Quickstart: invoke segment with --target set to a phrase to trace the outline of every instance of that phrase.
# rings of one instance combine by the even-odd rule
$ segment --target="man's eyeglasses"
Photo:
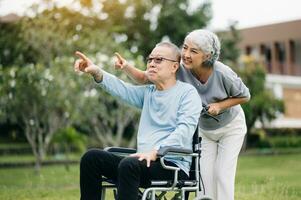
[[[159,64],[164,60],[166,60],[172,62],[178,62],[178,61],[162,57],[149,57],[146,59],[148,64],[152,62],[153,61],[155,62],[153,63]]]

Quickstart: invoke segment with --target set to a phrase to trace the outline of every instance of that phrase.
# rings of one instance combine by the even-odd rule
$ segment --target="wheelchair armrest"
[[[129,154],[136,153],[136,149],[131,148],[115,147],[108,147],[104,148],[104,150],[109,152],[116,153]]]
[[[166,146],[168,147],[163,147],[158,150],[157,155],[160,159],[161,166],[165,169],[174,171],[174,177],[172,183],[171,188],[174,188],[178,183],[178,173],[181,169],[177,166],[170,166],[165,164],[164,160],[164,156],[168,154],[174,155],[187,156],[191,156],[193,155],[193,151],[189,149],[185,149],[181,148]]]
[[[162,157],[169,153],[178,154],[180,154],[189,155],[193,153],[193,151],[189,149],[186,149],[174,147],[170,147],[166,146],[168,147],[163,147],[159,149],[157,155],[158,157]]]

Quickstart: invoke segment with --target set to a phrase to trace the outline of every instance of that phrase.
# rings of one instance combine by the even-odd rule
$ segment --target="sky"
[[[213,19],[211,23],[210,27],[214,29],[223,29],[228,26],[230,21],[238,21],[238,28],[245,28],[276,23],[294,20],[299,19],[301,20],[301,0],[212,0]]]
[[[231,22],[236,21],[238,22],[237,27],[240,28],[244,28],[257,26],[288,21],[292,20],[301,19],[301,0],[233,0],[211,0],[212,4],[213,18],[209,26],[210,29],[215,30],[223,30],[227,28]],[[4,15],[12,12],[16,12],[22,14],[25,8],[29,7],[31,3],[39,0],[0,0],[0,15]],[[190,0],[195,4],[206,0]],[[69,2],[72,0],[60,0],[60,2]]]

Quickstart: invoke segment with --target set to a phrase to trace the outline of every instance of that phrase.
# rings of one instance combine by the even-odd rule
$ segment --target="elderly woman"
[[[178,80],[192,84],[197,90],[203,101],[203,112],[200,118],[199,124],[200,136],[202,137],[201,172],[204,185],[204,195],[215,200],[234,200],[234,194],[235,176],[238,156],[243,143],[246,132],[247,131],[244,113],[240,105],[246,102],[250,99],[250,94],[248,89],[242,81],[230,67],[218,61],[220,53],[220,42],[217,36],[210,31],[198,29],[193,31],[187,35],[184,41],[181,53],[182,63],[177,73]],[[116,67],[121,69],[127,73],[133,79],[140,83],[146,83],[148,74],[131,66],[118,54],[116,54],[118,59],[115,64]]]

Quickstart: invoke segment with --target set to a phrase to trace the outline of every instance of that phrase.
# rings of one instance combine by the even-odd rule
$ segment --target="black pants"
[[[121,157],[105,151],[96,149],[93,149],[86,152],[81,159],[80,166],[80,182],[81,200],[100,200],[102,188],[101,187],[102,175],[117,182],[118,200],[138,200],[138,191],[139,187],[146,187],[150,186],[150,180],[173,180],[174,172],[162,168],[159,160],[151,163],[150,167],[147,167],[145,161],[140,161],[136,158],[132,157]],[[184,180],[188,179],[188,176],[181,170],[179,173],[179,179]],[[176,166],[173,163],[167,162],[166,164]]]

